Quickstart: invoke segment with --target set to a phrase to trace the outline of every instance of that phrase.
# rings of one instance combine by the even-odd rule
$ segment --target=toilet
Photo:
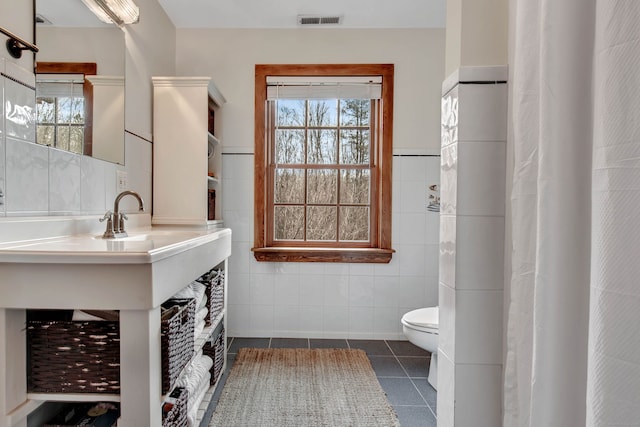
[[[433,307],[422,308],[405,313],[401,320],[403,327],[403,333],[410,342],[419,347],[431,353],[431,358],[428,376],[428,381],[437,391],[437,360],[439,327],[439,310],[437,306]]]

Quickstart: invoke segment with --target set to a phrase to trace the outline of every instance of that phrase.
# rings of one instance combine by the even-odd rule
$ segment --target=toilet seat
[[[402,318],[402,323],[410,327],[420,330],[420,329],[425,330],[431,333],[438,333],[439,323],[439,312],[438,307],[429,307],[427,308],[423,308],[411,311],[405,314]]]

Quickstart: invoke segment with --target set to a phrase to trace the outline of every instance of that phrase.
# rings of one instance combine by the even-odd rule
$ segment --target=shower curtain
[[[504,386],[504,427],[640,426],[640,0],[510,0],[511,14],[510,138],[513,155],[511,206],[512,241]]]

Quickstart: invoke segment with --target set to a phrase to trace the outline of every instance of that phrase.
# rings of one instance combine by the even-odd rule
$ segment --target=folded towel
[[[206,318],[208,314],[208,309],[205,307],[197,311],[195,316],[194,323],[194,336],[196,340],[200,335],[203,331],[206,326]]]
[[[199,408],[201,403],[210,387],[210,373],[208,373],[192,398],[189,398],[187,405],[187,419],[189,427],[197,427],[197,417]]]
[[[207,356],[200,355],[195,357],[191,364],[186,367],[184,373],[176,382],[176,386],[186,388],[189,396],[195,396],[200,384],[204,381],[205,377],[209,374],[209,378],[205,380],[209,383],[210,377],[210,370],[213,365],[213,360]]]
[[[173,298],[192,298],[196,299],[198,309],[206,304],[206,288],[204,284],[194,281],[173,295]]]

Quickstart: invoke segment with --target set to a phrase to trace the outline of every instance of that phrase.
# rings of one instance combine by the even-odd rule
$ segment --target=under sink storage
[[[119,320],[105,320],[77,321],[55,320],[27,320],[27,388],[30,393],[95,393],[120,394],[120,341]],[[185,365],[191,360],[194,350],[194,333],[195,299],[170,299],[163,304],[164,314],[161,320],[162,391],[166,393],[171,389]]]

